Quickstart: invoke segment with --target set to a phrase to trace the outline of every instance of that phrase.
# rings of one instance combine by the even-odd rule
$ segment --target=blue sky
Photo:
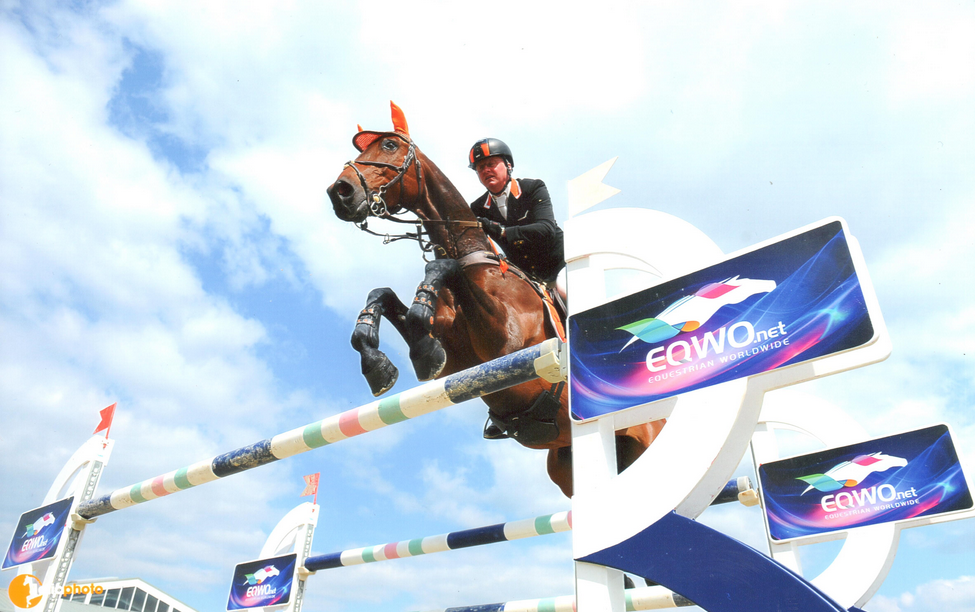
[[[466,8],[427,3],[0,2],[0,287],[0,533],[12,533],[19,514],[39,504],[64,461],[90,435],[100,409],[116,400],[115,449],[99,490],[106,492],[360,405],[371,399],[347,339],[369,289],[387,285],[409,296],[423,275],[416,245],[385,245],[334,218],[324,191],[355,152],[350,143],[356,125],[387,130],[390,98],[405,110],[416,142],[471,201],[482,192],[465,159],[471,143],[489,134],[503,139],[514,149],[517,175],[545,179],[561,222],[566,221],[566,181],[619,155],[605,182],[623,191],[600,207],[643,206],[683,217],[729,253],[832,215],[843,216],[860,242],[893,340],[894,354],[883,364],[769,394],[766,400],[848,411],[874,436],[942,422],[953,425],[966,466],[974,458],[975,312],[972,287],[975,225],[975,8],[969,3],[729,3],[723,4],[599,3]],[[485,407],[474,403],[106,517],[88,528],[72,579],[139,576],[201,610],[223,610],[234,563],[254,558],[277,520],[298,502],[304,473],[323,472],[316,554],[564,511],[569,505],[546,479],[542,454],[480,439]],[[558,536],[320,574],[310,579],[306,610],[419,609],[566,594],[573,588],[569,537]],[[890,577],[866,609],[875,612],[975,609],[975,521],[906,530]],[[701,518],[759,548],[763,537],[756,509],[711,509]],[[403,347],[386,326],[383,340],[402,372],[398,391],[415,384]],[[834,545],[808,551],[808,568],[823,567]]]

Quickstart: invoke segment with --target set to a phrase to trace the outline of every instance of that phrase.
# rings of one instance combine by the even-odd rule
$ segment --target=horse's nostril
[[[340,180],[335,183],[334,188],[335,192],[342,198],[346,198],[350,197],[354,193],[354,189],[351,184],[343,180]]]

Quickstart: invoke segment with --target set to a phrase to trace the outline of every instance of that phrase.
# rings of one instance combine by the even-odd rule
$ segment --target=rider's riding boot
[[[510,437],[488,417],[488,418],[484,426],[483,434],[483,438],[488,440],[503,439]]]

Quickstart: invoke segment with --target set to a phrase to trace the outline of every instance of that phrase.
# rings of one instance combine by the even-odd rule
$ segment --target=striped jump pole
[[[410,557],[538,536],[572,531],[571,510],[553,514],[431,536],[347,550],[308,557],[303,565],[307,571],[316,571]],[[716,505],[740,501],[748,505],[746,499],[755,493],[749,478],[745,476],[729,481],[711,504]]]
[[[427,612],[576,612],[576,604],[574,595],[556,597],[515,601],[500,603],[446,608]],[[627,612],[647,610],[654,610],[693,606],[693,602],[680,595],[660,586],[651,586],[624,590],[626,608]]]
[[[571,511],[522,520],[420,538],[309,557],[305,560],[304,567],[310,571],[336,568],[421,555],[551,534],[571,531]]]
[[[156,477],[116,490],[111,493],[81,504],[76,512],[82,518],[89,519],[165,496],[375,430],[539,378],[555,383],[563,380],[560,358],[563,345],[557,338],[542,343],[371,403]]]

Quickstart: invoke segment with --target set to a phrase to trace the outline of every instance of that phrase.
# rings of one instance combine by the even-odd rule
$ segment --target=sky
[[[99,495],[371,402],[349,336],[369,289],[388,285],[408,299],[423,276],[417,245],[383,243],[334,218],[324,191],[356,153],[350,143],[356,127],[389,130],[389,100],[404,108],[414,140],[470,201],[483,192],[465,161],[472,142],[487,135],[503,139],[514,151],[516,175],[545,180],[562,224],[566,223],[567,181],[618,155],[604,182],[622,191],[598,208],[641,207],[663,211],[696,225],[727,254],[831,216],[842,216],[859,241],[895,348],[884,363],[767,394],[766,401],[845,411],[876,437],[942,422],[951,424],[965,466],[975,458],[975,307],[972,266],[975,250],[975,6],[970,2],[880,2],[588,3],[485,5],[414,2],[0,2],[0,462],[0,534],[12,534],[21,513],[38,506],[64,462],[91,435],[102,407],[119,402],[111,437],[117,440]],[[480,438],[486,407],[479,400],[101,518],[88,528],[70,578],[140,577],[201,611],[224,609],[234,564],[256,558],[270,530],[300,499],[305,474],[323,472],[314,554],[431,535],[567,510],[569,503],[545,475],[543,453]],[[318,574],[308,580],[305,610],[413,610],[569,594],[572,590],[571,539],[563,534]],[[975,611],[975,520],[905,530],[889,578],[865,608],[871,612]],[[762,550],[764,541],[759,510],[736,505],[707,510],[700,520]],[[402,373],[396,392],[416,385],[403,344],[386,325],[383,344]],[[825,568],[837,547],[830,544],[803,549],[806,571]],[[15,572],[0,574],[2,592]]]

